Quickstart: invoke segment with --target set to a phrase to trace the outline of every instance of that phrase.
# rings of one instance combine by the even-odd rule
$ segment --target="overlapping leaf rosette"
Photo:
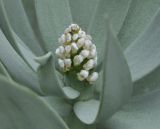
[[[159,89],[160,79],[160,70],[159,66],[160,62],[160,38],[159,34],[160,30],[160,14],[159,10],[160,0],[125,0],[121,1],[115,0],[0,0],[0,129],[160,129],[160,105],[159,101],[160,95]]]

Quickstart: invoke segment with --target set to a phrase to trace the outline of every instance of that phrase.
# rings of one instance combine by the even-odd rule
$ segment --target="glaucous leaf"
[[[102,56],[103,45],[106,41],[106,31],[105,27],[106,25],[106,21],[104,21],[104,16],[109,14],[110,20],[113,26],[116,33],[118,33],[118,32],[122,25],[128,10],[130,2],[130,0],[125,0],[121,1],[117,0],[99,0],[96,10],[94,14],[93,18],[89,18],[91,19],[90,22],[88,29],[87,28],[89,35],[90,33],[93,38],[93,42],[96,44],[98,51],[101,51],[98,53],[98,57],[101,58]],[[88,14],[89,17],[92,14]],[[99,62],[101,60],[100,58]]]
[[[153,90],[158,89],[160,88],[160,66],[158,66],[158,67],[142,78],[138,80],[135,82],[134,83],[133,87],[134,91],[133,89],[133,94],[134,96],[138,94],[142,94],[153,91]]]
[[[160,1],[158,0],[132,0],[131,4],[130,2],[130,7],[129,9],[125,20],[119,34],[118,33],[118,37],[120,40],[121,45],[123,49],[127,48],[138,36],[139,38],[140,32],[141,34],[152,20],[153,17],[156,13],[160,6]],[[118,10],[117,8],[116,10]]]
[[[2,0],[4,4],[4,6],[6,13],[8,19],[11,26],[15,32],[21,39],[32,51],[33,52],[38,56],[41,56],[39,55],[43,54],[43,50],[40,45],[29,22],[28,18],[25,11],[21,0],[11,0],[13,1],[7,0]]]
[[[38,79],[36,75],[24,61],[17,53],[10,44],[4,35],[2,31],[0,31],[0,59],[3,64],[4,64],[7,70],[13,79],[20,83],[21,83],[29,87],[39,93],[41,93],[41,90],[39,86]]]
[[[62,89],[67,98],[71,99],[75,99],[79,97],[80,96],[80,92],[79,92],[71,87],[67,86],[64,86]]]
[[[78,24],[81,28],[82,27],[83,30],[87,31],[89,25],[93,17],[97,10],[97,5],[98,7],[99,0],[82,0],[84,1],[76,0],[68,0],[70,5],[70,8],[72,16],[73,22]]]
[[[63,91],[62,88],[58,81],[56,73],[54,60],[52,55],[51,55],[46,63],[46,64],[40,66],[37,72],[40,85],[41,88],[43,92],[47,95],[59,96],[63,97],[64,93],[63,95]]]
[[[132,79],[134,81],[141,79],[144,75],[145,76],[151,72],[158,67],[159,67],[160,63],[160,41],[160,35],[159,37],[160,30],[159,25],[160,27],[160,11],[158,11],[148,28],[146,28],[146,29],[142,35],[126,49],[125,54],[126,57],[131,71]]]
[[[18,36],[14,31],[11,26],[9,22],[9,18],[8,20],[7,16],[4,6],[3,1],[1,0],[0,3],[0,13],[1,13],[0,15],[1,19],[4,19],[0,21],[0,25],[8,41],[16,51],[20,56],[21,54],[21,56],[32,69],[35,70],[37,69],[38,65],[33,59],[33,58],[35,55],[33,53],[24,43]]]
[[[68,126],[69,126],[70,129],[78,129],[76,128],[81,129],[97,129],[95,124],[89,125],[86,124],[80,121],[74,113],[72,112],[69,116],[66,121]]]
[[[10,32],[13,34],[15,41],[17,47],[19,52],[20,52],[20,54],[22,57],[31,68],[35,71],[37,71],[37,70],[39,67],[41,65],[34,60],[36,57],[36,55],[24,44],[26,43],[22,43],[24,42],[16,35],[14,31]]]
[[[9,78],[7,79],[11,79],[11,77],[8,72],[4,65],[3,65],[1,61],[0,62],[0,74],[7,77]]]
[[[99,112],[97,117],[97,121],[99,124],[99,125],[103,127],[105,123],[105,120],[109,118],[114,113],[125,103],[127,102],[131,95],[132,91],[132,85],[130,73],[127,63],[125,59],[119,43],[113,31],[112,30],[111,26],[109,23],[108,18],[107,20],[107,28],[106,28],[108,32],[107,35],[107,39],[105,47],[104,59],[103,70],[103,85],[100,94],[100,105]]]
[[[42,99],[36,94],[27,88],[23,86],[16,83],[10,81],[2,77],[0,77],[0,111],[1,109],[0,116],[0,129],[9,129],[13,128],[20,129],[45,129],[43,128],[52,129],[69,129],[65,123],[55,110],[52,108]]]
[[[35,0],[22,0],[23,6],[29,21],[33,31],[34,31],[34,33],[37,38],[37,40],[42,49],[43,49],[44,53],[48,52],[47,51],[45,46],[44,41],[42,37],[42,34],[41,34],[39,26],[37,17],[36,13],[35,4],[36,4]]]
[[[65,120],[68,119],[68,118],[72,111],[72,105],[68,103],[69,102],[64,99],[65,98],[60,97],[48,96],[42,96],[41,98],[45,100],[43,101],[46,101],[52,108],[56,110],[59,115]]]
[[[130,4],[131,0],[125,0],[121,1],[117,0],[99,0],[98,5],[97,3],[95,14],[94,12],[93,18],[90,18],[90,22],[88,30],[90,32],[94,31],[93,32],[93,34],[96,35],[96,34],[100,36],[96,37],[95,36],[95,40],[101,42],[99,41],[102,37],[103,39],[103,35],[101,38],[100,35],[104,33],[104,28],[105,24],[103,24],[103,15],[109,15],[111,23],[113,24],[113,29],[114,29],[116,33],[118,33],[120,29],[123,24],[125,18],[127,14]],[[90,15],[91,14],[87,15],[90,16]]]
[[[160,100],[160,90],[156,90],[158,91],[153,91],[144,95],[140,95],[133,98],[131,100],[128,104],[124,106],[121,110],[116,113],[115,114],[111,119],[106,122],[106,128],[111,129],[159,129],[160,127]]]
[[[74,111],[76,115],[83,123],[88,124],[93,124],[91,123],[95,122],[97,116],[100,103],[99,101],[94,99],[89,99],[91,100],[83,101],[79,101],[74,104]]]

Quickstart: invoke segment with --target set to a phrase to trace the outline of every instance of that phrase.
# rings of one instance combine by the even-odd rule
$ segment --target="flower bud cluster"
[[[59,44],[59,47],[56,49],[55,54],[57,55],[58,59],[58,63],[63,72],[67,72],[72,70],[77,72],[77,76],[78,80],[83,81],[87,81],[91,84],[95,82],[98,78],[98,73],[93,71],[97,64],[97,52],[95,44],[92,43],[92,39],[90,35],[88,35],[76,24],[72,24],[67,28],[66,28],[64,32],[58,40]],[[78,67],[78,72],[77,70]]]

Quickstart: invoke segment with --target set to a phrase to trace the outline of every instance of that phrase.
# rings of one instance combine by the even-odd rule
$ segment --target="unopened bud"
[[[90,84],[94,83],[98,78],[98,76],[99,76],[97,72],[94,72],[90,75],[89,75],[87,79]]]
[[[84,50],[81,51],[80,54],[81,55],[85,58],[87,58],[89,56],[90,52],[89,51],[84,49]]]
[[[83,56],[81,55],[76,55],[73,60],[75,66],[80,65],[83,61]]]
[[[82,81],[88,77],[89,73],[87,70],[81,70],[80,73],[77,74],[79,80]]]
[[[89,70],[93,68],[94,68],[95,63],[93,59],[91,59],[89,60],[88,61],[86,64],[85,63],[83,67],[85,70]]]

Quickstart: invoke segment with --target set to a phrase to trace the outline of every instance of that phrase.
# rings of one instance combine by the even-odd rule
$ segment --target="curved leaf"
[[[82,29],[87,30],[90,23],[92,19],[92,18],[96,12],[97,11],[97,7],[100,0],[82,0],[84,1],[76,0],[68,0],[70,5],[70,8],[72,16],[73,22],[79,25]]]
[[[149,26],[139,38],[131,45],[126,49],[125,54],[130,68],[133,81],[139,80],[140,79],[144,76],[148,74],[160,65],[160,42],[159,44],[160,38],[159,34],[160,32],[160,27],[159,29],[160,23],[160,11],[158,11],[153,20]]]
[[[119,111],[107,122],[106,123],[106,128],[113,129],[159,129],[160,127],[160,106],[160,91],[158,90],[144,95],[135,97],[125,106]]]
[[[20,83],[24,84],[37,92],[41,93],[41,90],[39,86],[38,79],[36,75],[28,66],[23,60],[16,52],[9,43],[4,35],[2,31],[0,31],[0,59],[3,64],[4,64],[9,73],[12,77],[12,78]]]
[[[118,35],[119,40],[120,38],[120,42],[123,48],[124,49],[128,47],[138,36],[139,38],[139,34],[143,32],[146,27],[151,21],[153,17],[156,13],[160,6],[160,1],[158,0],[132,0],[131,5],[130,3],[130,8],[128,12],[127,16],[124,22],[119,34]]]
[[[75,117],[75,114],[72,112],[69,116],[66,121],[70,129],[97,129],[95,124],[89,125],[85,124],[78,119],[76,115]]]
[[[71,114],[72,110],[72,106],[64,99],[60,97],[48,96],[42,96],[42,100],[43,98],[45,102],[46,101],[52,108],[56,110],[59,115],[65,120],[69,119],[68,118]]]
[[[10,80],[11,78],[11,77],[8,72],[0,60],[0,74],[1,74],[9,78]]]
[[[133,88],[134,86],[133,94],[134,96],[138,94],[142,94],[153,91],[153,90],[158,89],[160,88],[160,77],[159,79],[160,75],[160,66],[158,66],[158,67],[148,74],[142,78],[138,80],[135,82],[134,83]]]
[[[20,0],[11,0],[13,1],[7,0],[3,0],[4,6],[6,13],[7,17],[9,20],[9,22],[11,26],[15,32],[28,47],[38,56],[41,56],[39,55],[43,54],[43,50],[40,45],[35,35],[33,30],[32,29],[27,17],[27,16],[23,7],[22,1]]]
[[[120,45],[112,30],[111,25],[110,27],[109,23],[107,19],[107,28],[106,28],[108,32],[107,36],[106,47],[103,49],[105,49],[103,75],[103,86],[100,93],[100,104],[99,113],[97,119],[97,120],[102,127],[104,126],[105,122],[105,120],[111,116],[114,113],[125,103],[126,103],[131,95],[132,91],[132,85],[131,78],[128,66],[123,54],[123,53],[120,48]]]
[[[90,18],[90,22],[89,26],[88,31],[92,33],[93,30],[93,34],[96,36],[97,33],[97,37],[95,37],[96,41],[101,42],[99,41],[102,37],[103,39],[103,36],[100,37],[100,35],[104,33],[104,29],[105,25],[103,22],[103,15],[109,15],[111,23],[113,24],[113,29],[114,29],[116,33],[118,33],[123,23],[128,11],[130,4],[131,0],[125,0],[121,1],[117,0],[99,0],[99,4],[98,2],[97,7],[94,15],[93,18]],[[90,14],[87,15],[90,16]]]
[[[40,31],[39,24],[38,26],[38,21],[36,13],[35,4],[35,0],[23,0],[22,3],[27,16],[33,31],[34,31],[35,36],[37,37],[38,43],[39,43],[41,47],[44,51],[46,54],[47,50],[45,48],[44,41],[42,37],[42,35]]]
[[[16,45],[20,53],[20,54],[22,57],[31,68],[35,71],[37,71],[37,70],[40,65],[40,64],[35,61],[34,58],[36,57],[34,53],[24,44],[20,38],[16,35],[14,31],[12,31],[12,33],[14,37]]]
[[[41,65],[41,68],[40,66],[37,72],[38,73],[38,77],[40,85],[40,86],[43,92],[47,95],[59,96],[63,97],[64,96],[62,88],[59,83],[57,79],[57,77],[55,68],[54,64],[55,66],[54,60],[52,55],[48,60],[45,65]]]
[[[98,100],[92,99],[91,100],[83,101],[79,101],[74,104],[74,111],[76,115],[80,120],[86,124],[91,124],[95,122],[97,116],[100,103]]]
[[[71,87],[67,86],[65,86],[61,89],[63,89],[63,91],[67,98],[71,99],[75,99],[79,97],[80,96],[80,92],[79,92]]]
[[[93,41],[96,45],[97,46],[97,50],[100,51],[98,54],[99,61],[101,61],[102,53],[104,52],[102,52],[104,45],[102,44],[105,44],[107,39],[106,38],[106,21],[104,20],[104,16],[108,15],[111,22],[113,26],[116,33],[118,33],[118,32],[122,25],[128,10],[130,3],[131,0],[121,0],[123,1],[115,0],[99,0],[99,2],[96,9],[94,16],[90,18],[90,24],[87,31],[88,31],[88,33],[92,35]],[[89,17],[92,14],[88,14]]]
[[[1,126],[0,127],[2,129],[9,129],[13,128],[20,129],[29,129],[27,128],[34,129],[45,129],[43,128],[52,129],[69,129],[65,123],[60,117],[54,109],[52,108],[36,94],[23,86],[19,85],[18,84],[13,82],[9,82],[7,79],[0,77],[0,111],[1,109],[0,116],[0,122]]]
[[[67,27],[71,24],[72,20],[71,14],[69,8],[68,1],[66,0],[35,0],[36,13],[40,30],[42,34],[42,36],[45,42],[44,41],[45,46],[48,51],[53,50],[57,47],[56,45],[58,41],[58,39],[60,35],[65,29]]]

